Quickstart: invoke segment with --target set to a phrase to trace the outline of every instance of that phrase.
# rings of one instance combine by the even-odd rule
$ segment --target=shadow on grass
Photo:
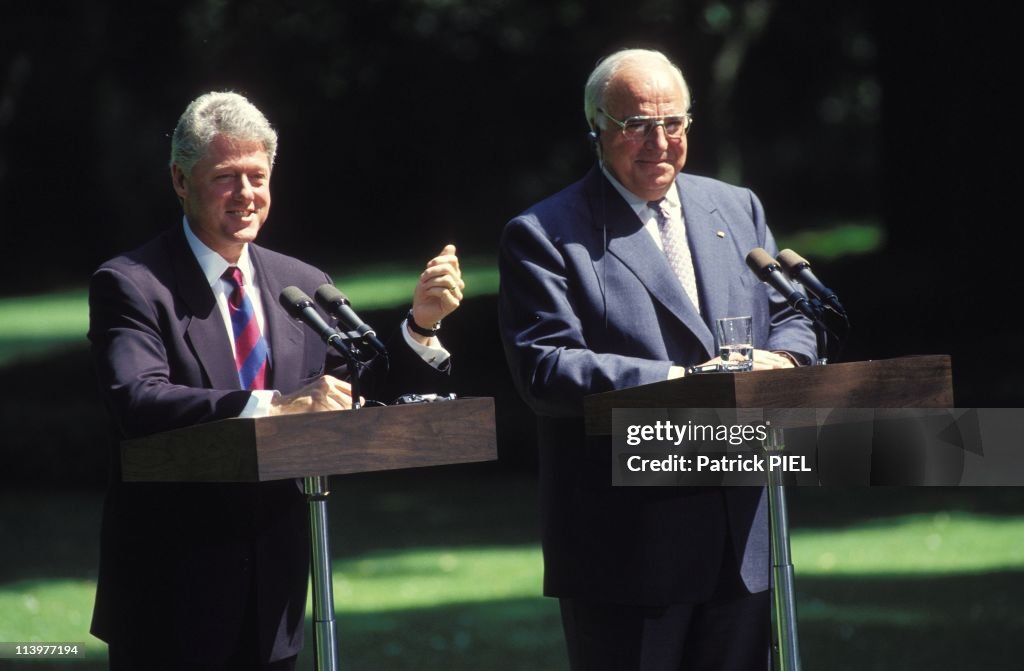
[[[561,671],[566,665],[557,601],[536,597],[420,609],[366,613],[338,613],[336,621],[340,666],[347,671],[479,671],[484,668],[499,671]],[[35,661],[30,664],[0,658],[0,670],[42,671],[74,669],[78,671],[98,671],[107,669],[105,650],[91,648],[83,660],[65,661]],[[311,624],[307,618],[305,649],[300,654],[298,669],[314,669],[314,649]]]
[[[364,474],[332,478],[329,504],[331,547],[333,557],[361,555],[376,551],[419,547],[425,545],[438,546],[517,545],[540,542],[537,483],[535,477],[526,473],[509,472],[497,464],[489,463]]]
[[[987,671],[1020,669],[1024,646],[1024,609],[1024,572],[1014,571],[922,578],[907,576],[868,579],[845,576],[841,578],[796,577],[801,656],[807,668],[843,671],[932,669],[937,670],[983,669]]]
[[[567,668],[557,601],[539,597],[515,599],[409,610],[351,614],[339,613],[337,621],[339,655],[342,668],[351,671],[404,671],[443,671],[491,669],[503,671],[557,671]],[[314,668],[312,628],[307,624],[305,649],[300,657],[299,668]]]
[[[329,528],[332,558],[339,560],[381,551],[436,546],[520,545],[539,542],[536,481],[531,474],[506,471],[496,464],[484,463],[331,477],[328,501]],[[0,496],[0,582],[41,578],[95,578],[103,493],[95,490],[81,491],[6,487]]]
[[[1020,607],[1024,577],[1020,572],[1002,572],[982,575],[919,579],[798,578],[799,633],[804,667],[832,671],[897,670],[906,671],[978,669],[993,671],[1019,669],[1024,621]],[[337,622],[340,660],[346,670],[475,671],[480,669],[538,671],[565,669],[566,662],[556,601],[538,597],[368,613],[338,613]],[[79,663],[33,663],[31,669],[105,669],[100,652]],[[312,631],[307,623],[307,645],[300,658],[299,668],[313,668]],[[26,667],[12,665],[0,659],[0,669]]]

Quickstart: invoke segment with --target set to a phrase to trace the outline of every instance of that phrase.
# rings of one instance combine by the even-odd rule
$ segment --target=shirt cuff
[[[674,365],[669,368],[667,379],[670,380],[679,378],[684,377],[686,373],[686,367],[676,366]]]
[[[269,416],[272,402],[275,397],[280,395],[280,392],[273,390],[253,390],[249,400],[238,416],[240,418],[257,418]]]
[[[436,345],[424,345],[414,340],[409,333],[403,320],[400,326],[400,330],[405,341],[415,354],[416,354],[427,364],[440,371],[447,371],[450,365],[450,353],[442,346],[439,338],[435,335],[432,339]]]

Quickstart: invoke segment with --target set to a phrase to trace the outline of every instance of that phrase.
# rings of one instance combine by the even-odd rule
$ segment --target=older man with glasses
[[[612,487],[610,441],[583,436],[582,406],[585,395],[681,377],[689,366],[714,361],[713,323],[722,316],[752,315],[756,369],[786,368],[813,356],[816,338],[807,323],[746,269],[744,257],[755,246],[778,252],[757,197],[747,189],[684,173],[691,124],[689,90],[680,70],[658,51],[622,50],[599,62],[585,86],[585,111],[599,163],[581,180],[509,221],[502,236],[500,315],[502,337],[517,388],[538,416],[546,594],[559,598],[572,669],[754,669],[768,666],[770,640],[768,526],[763,488]]]

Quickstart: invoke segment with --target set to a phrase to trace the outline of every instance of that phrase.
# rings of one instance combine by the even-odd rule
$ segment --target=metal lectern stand
[[[128,482],[257,482],[301,478],[310,509],[315,647],[318,671],[337,671],[338,661],[326,505],[330,475],[497,460],[493,398],[471,398],[444,402],[361,408],[358,412],[338,411],[248,419],[230,419],[187,427],[121,443],[122,478]]]
[[[316,667],[318,671],[337,671],[338,667],[337,639],[334,612],[332,568],[330,562],[326,501],[329,494],[326,476],[308,476],[303,478],[304,490],[308,500],[310,517],[312,557],[313,621]]]
[[[797,628],[794,569],[791,557],[787,506],[782,475],[775,469],[767,469],[767,490],[769,501],[772,578],[773,592],[772,596],[775,620],[775,637],[777,648],[778,671],[799,671],[801,667]],[[767,453],[784,451],[784,428],[769,429],[767,438],[762,445]]]

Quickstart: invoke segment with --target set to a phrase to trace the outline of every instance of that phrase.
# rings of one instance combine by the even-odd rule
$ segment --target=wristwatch
[[[415,321],[413,317],[413,310],[410,309],[406,317],[406,321],[410,329],[414,332],[425,337],[434,337],[441,328],[441,322],[439,321],[433,324],[432,328],[428,329],[420,327]]]

